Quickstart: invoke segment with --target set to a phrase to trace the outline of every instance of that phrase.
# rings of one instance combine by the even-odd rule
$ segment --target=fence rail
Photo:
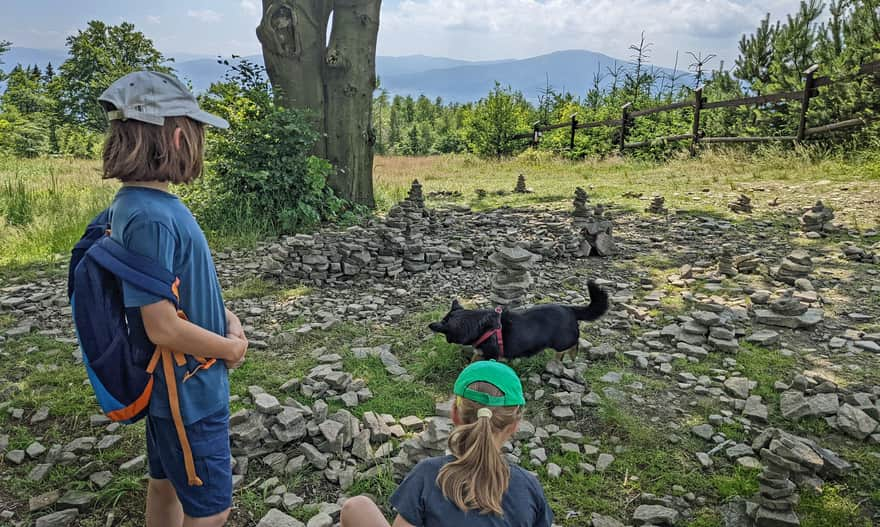
[[[854,74],[835,79],[826,76],[813,77],[819,66],[813,65],[804,72],[804,89],[797,91],[781,92],[728,100],[708,102],[703,95],[701,86],[695,90],[693,99],[639,110],[631,110],[631,102],[621,107],[621,118],[582,123],[578,122],[576,114],[570,117],[570,121],[547,125],[535,124],[532,131],[513,135],[510,140],[530,139],[534,145],[539,144],[542,133],[565,128],[570,129],[569,148],[574,149],[576,132],[599,127],[620,127],[615,142],[621,151],[649,146],[663,142],[689,141],[691,154],[696,155],[699,144],[728,143],[749,143],[783,141],[802,141],[816,135],[865,125],[877,119],[876,117],[858,117],[811,128],[807,128],[807,114],[811,100],[819,95],[818,87],[831,87],[873,75],[876,82],[880,82],[880,60],[862,65]],[[702,111],[714,109],[768,104],[781,101],[800,101],[799,123],[795,135],[747,137],[706,137],[700,127]],[[694,113],[691,133],[662,137],[636,142],[626,143],[628,132],[634,125],[635,118],[675,110],[692,107]]]

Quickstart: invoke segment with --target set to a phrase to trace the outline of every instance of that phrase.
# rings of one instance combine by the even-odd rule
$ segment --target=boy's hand
[[[234,341],[236,345],[236,359],[232,360],[226,360],[225,362],[229,370],[235,369],[241,366],[245,361],[246,353],[248,346],[248,342],[242,331],[241,335],[237,335],[230,333],[227,334],[227,338]]]
[[[236,336],[244,338],[245,334],[241,324],[240,320],[233,312],[226,308],[226,318],[227,334]]]

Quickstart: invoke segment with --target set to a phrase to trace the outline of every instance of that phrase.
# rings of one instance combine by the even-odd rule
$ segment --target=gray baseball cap
[[[224,129],[229,128],[229,123],[224,119],[199,109],[197,100],[183,83],[172,75],[153,71],[137,71],[129,74],[117,80],[102,93],[98,99],[104,106],[110,120],[136,120],[160,126],[164,125],[165,117],[174,117],[185,116],[202,123]]]

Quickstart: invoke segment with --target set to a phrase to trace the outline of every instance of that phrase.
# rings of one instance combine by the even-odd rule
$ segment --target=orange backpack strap
[[[202,486],[203,482],[196,474],[192,451],[186,433],[180,409],[179,398],[174,370],[173,356],[171,351],[163,348],[161,351],[162,355],[163,370],[165,375],[169,398],[169,403],[175,428],[181,445],[189,486]]]

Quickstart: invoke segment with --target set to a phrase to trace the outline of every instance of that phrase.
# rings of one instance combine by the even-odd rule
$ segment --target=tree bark
[[[374,206],[372,179],[373,151],[375,136],[372,127],[372,96],[376,86],[375,59],[381,0],[335,0],[334,5],[333,22],[325,64],[326,129],[328,134],[327,151],[328,159],[338,170],[329,183],[336,193],[353,201],[370,207]]]
[[[381,0],[263,0],[263,17],[256,33],[261,43],[268,76],[276,93],[276,99],[283,107],[307,110],[320,137],[315,147],[315,154],[328,159],[337,170],[328,182],[338,196],[370,207],[374,206],[372,179],[373,147],[375,139],[371,124],[372,96],[376,81],[375,58]],[[327,31],[331,12],[333,16],[333,24],[328,46]]]
[[[276,95],[277,102],[286,108],[306,110],[321,137],[315,147],[315,155],[326,158],[325,97],[323,70],[326,37],[329,17],[333,7],[333,2],[324,0],[263,0],[263,17],[257,29],[257,36],[261,43],[267,72]]]

